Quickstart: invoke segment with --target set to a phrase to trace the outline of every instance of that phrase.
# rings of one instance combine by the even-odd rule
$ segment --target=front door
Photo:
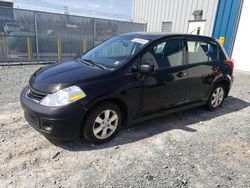
[[[155,66],[155,72],[151,75],[145,75],[143,83],[142,94],[142,110],[144,114],[155,112],[167,109],[183,103],[185,99],[187,84],[187,77],[186,66],[184,61],[185,53],[185,47],[184,42],[182,38],[174,38],[164,40],[158,43],[153,47],[148,50],[141,58],[141,64],[151,64]]]

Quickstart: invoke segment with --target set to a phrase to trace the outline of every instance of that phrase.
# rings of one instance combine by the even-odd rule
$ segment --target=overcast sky
[[[60,13],[64,13],[64,7],[68,7],[69,14],[74,15],[80,15],[93,17],[97,17],[110,18],[122,20],[128,20],[131,18],[132,12],[132,0],[62,0],[58,1],[44,0],[15,0],[14,7],[18,8],[44,11]]]

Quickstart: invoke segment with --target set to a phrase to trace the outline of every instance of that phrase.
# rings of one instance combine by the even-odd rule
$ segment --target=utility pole
[[[65,6],[64,9],[64,13],[66,16],[66,26],[69,22],[69,10],[68,6]]]
[[[64,13],[65,15],[69,15],[69,10],[68,6],[65,6],[64,9]]]

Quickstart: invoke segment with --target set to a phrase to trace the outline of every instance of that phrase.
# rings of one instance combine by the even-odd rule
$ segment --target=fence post
[[[96,38],[96,19],[94,19],[94,25],[93,38],[93,46],[95,46]]]
[[[7,37],[3,35],[2,42],[3,40],[3,52],[6,56],[8,53],[8,41]]]
[[[58,61],[61,61],[62,59],[62,52],[61,43],[61,39],[59,38],[57,38],[57,49]]]
[[[114,50],[115,52],[114,46],[112,43],[111,50],[112,56],[114,56]]]
[[[105,52],[105,54],[103,55],[108,56],[108,49],[106,47]]]
[[[35,32],[36,46],[37,60],[39,64],[40,59],[39,56],[39,47],[38,34],[37,19],[37,14],[38,13],[34,12],[34,16],[35,26]]]
[[[5,41],[6,49],[6,53],[9,54],[9,48],[8,45],[9,47],[8,42],[8,37],[5,37]]]
[[[88,49],[88,43],[86,39],[84,39],[83,42],[83,53],[85,53]]]
[[[2,53],[2,38],[0,38],[0,53]]]
[[[1,50],[3,54],[5,53],[4,42],[4,36],[2,34],[1,38],[1,42],[0,40],[1,46],[0,45],[1,49]]]
[[[126,49],[124,47],[123,50],[122,54],[125,56],[126,54]]]
[[[27,48],[28,56],[28,60],[31,61],[32,59],[32,42],[31,37],[27,37]]]

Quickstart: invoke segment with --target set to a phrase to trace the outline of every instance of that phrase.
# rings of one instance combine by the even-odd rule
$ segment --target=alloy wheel
[[[114,133],[117,128],[119,119],[117,113],[113,110],[108,109],[103,111],[102,111],[96,118],[94,122],[93,128],[93,132],[96,138],[101,139],[105,139],[109,137]]]
[[[211,102],[212,107],[215,108],[216,108],[221,105],[222,102],[224,98],[224,89],[221,87],[219,87],[215,89],[212,95]]]

